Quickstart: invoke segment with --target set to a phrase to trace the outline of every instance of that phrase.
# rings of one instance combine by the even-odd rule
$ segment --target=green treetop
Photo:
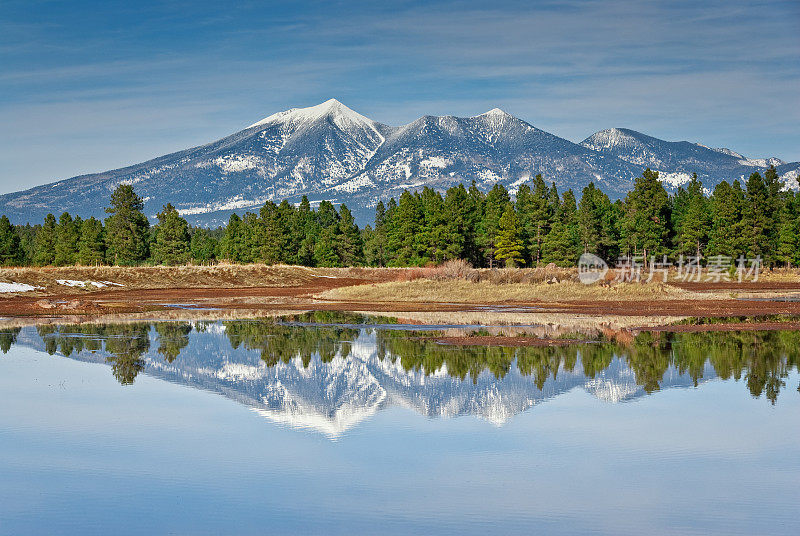
[[[0,219],[0,263],[4,266],[17,266],[22,264],[24,257],[20,242],[20,237],[10,222],[7,216],[3,215]]]
[[[519,223],[513,206],[509,201],[500,219],[497,234],[495,241],[495,256],[497,260],[505,261],[505,266],[512,268],[523,263],[523,243],[520,237]]]
[[[107,259],[111,263],[121,265],[133,265],[148,258],[148,245],[149,223],[143,212],[143,201],[134,191],[133,186],[121,183],[111,195],[111,206],[105,210],[111,215],[106,219],[106,237]]]
[[[157,264],[174,265],[187,263],[190,259],[190,239],[187,221],[181,217],[176,209],[169,202],[157,216],[159,222],[155,230],[155,239],[151,249],[153,261]]]
[[[90,218],[82,222],[80,229],[80,234],[77,245],[78,249],[77,258],[78,262],[84,265],[98,265],[105,261],[105,245],[104,230],[102,222],[91,216]]]
[[[34,256],[33,260],[35,264],[41,266],[53,264],[55,259],[55,250],[57,222],[53,214],[49,214],[45,217],[43,225],[38,229],[34,238]]]

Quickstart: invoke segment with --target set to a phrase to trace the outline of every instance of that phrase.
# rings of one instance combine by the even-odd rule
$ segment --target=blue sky
[[[405,124],[424,114],[475,115],[497,106],[543,129],[576,142],[605,127],[628,127],[663,139],[696,141],[711,146],[725,146],[752,157],[775,156],[792,161],[800,159],[800,2],[683,2],[582,2],[306,2],[242,2],[233,7],[221,1],[137,2],[68,2],[3,0],[0,15],[0,192],[14,191],[83,173],[107,170],[221,138],[279,110],[316,104],[334,96],[360,113],[387,124]]]

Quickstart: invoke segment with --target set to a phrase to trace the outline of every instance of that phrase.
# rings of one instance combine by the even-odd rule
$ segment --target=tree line
[[[655,172],[646,169],[625,198],[614,201],[592,182],[582,190],[579,202],[571,189],[559,194],[554,182],[548,185],[540,175],[519,187],[515,196],[499,183],[485,194],[475,184],[454,186],[442,193],[426,187],[419,191],[405,191],[396,199],[377,203],[373,224],[359,229],[349,208],[322,200],[315,209],[305,196],[299,204],[267,202],[257,213],[232,214],[225,228],[209,229],[191,226],[170,203],[157,214],[158,223],[152,227],[143,212],[143,202],[131,185],[122,184],[112,193],[105,221],[92,217],[85,220],[65,212],[58,218],[49,213],[42,224],[12,225],[6,216],[0,217],[0,264],[5,265],[119,265],[209,263],[217,261],[279,263],[326,267],[347,266],[419,266],[464,258],[475,267],[560,265],[573,266],[582,253],[592,253],[612,262],[623,256],[640,256],[644,259],[685,256],[760,257],[767,266],[800,266],[800,194],[784,186],[773,166],[762,175],[754,172],[743,185],[738,180],[721,182],[709,193],[695,175],[688,184],[669,195]]]

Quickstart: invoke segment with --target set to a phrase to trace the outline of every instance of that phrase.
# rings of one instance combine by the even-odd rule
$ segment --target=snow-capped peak
[[[354,111],[336,99],[330,99],[322,103],[314,106],[303,108],[294,108],[271,115],[247,127],[248,129],[278,122],[308,122],[318,120],[322,118],[329,117],[338,125],[342,126],[348,123],[359,123],[372,125],[374,122],[370,119]]]
[[[476,117],[491,116],[497,116],[504,117],[509,116],[511,115],[499,108],[494,108],[490,110],[481,114],[480,115]]]
[[[582,142],[581,145],[594,150],[599,150],[618,147],[619,146],[628,146],[635,143],[635,137],[632,130],[617,128],[611,128],[597,132]]]

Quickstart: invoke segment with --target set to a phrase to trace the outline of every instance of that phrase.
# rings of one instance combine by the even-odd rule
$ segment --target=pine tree
[[[780,216],[783,210],[784,196],[782,191],[783,184],[775,167],[772,164],[766,171],[764,175],[764,182],[767,192],[767,203],[766,212],[768,216],[767,221],[766,235],[768,242],[768,251],[764,259],[772,266],[777,263],[778,247],[780,227]]]
[[[748,240],[747,251],[750,256],[760,256],[765,263],[769,262],[769,258],[772,253],[771,248],[771,215],[769,211],[770,201],[768,187],[758,172],[755,172],[749,178],[746,185],[746,201],[744,215]]]
[[[465,249],[466,257],[473,266],[483,266],[484,260],[480,236],[481,222],[484,216],[485,204],[485,195],[478,189],[474,179],[467,191],[468,196],[469,216],[471,218],[472,240],[470,244],[465,244]]]
[[[107,260],[112,263],[119,265],[133,265],[148,258],[148,249],[149,223],[143,212],[143,201],[134,191],[133,186],[121,183],[111,195],[111,206],[105,210],[111,215],[105,221]]]
[[[234,212],[229,218],[228,224],[225,229],[225,233],[221,241],[220,248],[221,257],[231,262],[243,262],[244,235],[241,218]]]
[[[267,264],[272,264],[290,261],[288,249],[290,241],[290,223],[292,210],[287,201],[284,200],[279,207],[269,200],[260,211],[260,220],[256,230],[258,237],[256,241],[258,250],[257,259]]]
[[[748,241],[746,237],[746,224],[743,218],[745,207],[745,195],[738,180],[732,186],[725,180],[716,186],[710,199],[712,223],[708,247],[709,256],[728,256],[735,259],[746,252]]]
[[[568,190],[564,193],[563,201],[559,202],[559,208],[548,233],[545,237],[542,246],[542,261],[548,263],[553,263],[563,266],[573,266],[577,261],[581,251],[581,246],[576,201],[572,191]]]
[[[34,253],[33,260],[34,264],[41,266],[50,265],[54,264],[55,256],[56,230],[57,226],[56,219],[52,214],[48,214],[45,218],[43,225],[37,231],[34,240]]]
[[[499,228],[499,223],[507,204],[511,201],[508,191],[501,185],[497,182],[486,196],[483,211],[483,216],[478,227],[478,243],[482,250],[484,259],[488,261],[490,269],[492,267],[495,256],[495,239],[498,234]]]
[[[63,266],[75,264],[77,260],[79,231],[82,221],[75,222],[68,212],[64,212],[60,217],[56,230],[56,237],[54,263],[57,266]]]
[[[424,262],[440,263],[448,258],[449,241],[447,219],[444,209],[444,201],[441,194],[426,186],[420,195],[420,205],[422,212],[422,221],[418,235],[419,244],[418,248]]]
[[[470,259],[471,253],[475,251],[475,208],[469,195],[463,185],[459,185],[448,189],[445,196],[443,209],[445,216],[444,235],[444,259]]]
[[[710,217],[708,201],[704,194],[702,185],[695,173],[686,190],[685,206],[683,210],[683,215],[676,239],[679,254],[692,255],[700,257],[708,241],[712,223]]]
[[[258,262],[262,260],[262,251],[265,241],[265,235],[262,221],[256,213],[248,212],[243,217],[241,223],[242,240],[241,257],[240,262],[247,263]]]
[[[784,192],[780,192],[781,200],[780,204],[781,208],[778,219],[777,226],[778,230],[777,239],[777,245],[775,257],[775,261],[788,267],[799,262],[798,251],[800,248],[800,228],[798,225],[797,196],[792,190]]]
[[[316,213],[310,212],[304,223],[304,235],[301,241],[297,257],[300,264],[308,266],[314,266],[315,262],[314,257],[316,244],[320,233],[320,227],[317,221]]]
[[[316,266],[327,267],[335,267],[340,266],[340,261],[337,249],[337,239],[335,227],[325,227],[320,231],[314,251],[314,261]]]
[[[22,264],[23,260],[23,252],[20,243],[20,238],[7,216],[3,215],[0,219],[0,263],[4,266],[18,266]]]
[[[24,225],[18,225],[14,226],[15,229],[20,238],[20,246],[23,252],[23,264],[28,265],[32,264],[34,253],[34,242],[37,229],[41,226],[35,226],[27,223]]]
[[[670,214],[669,237],[670,243],[675,254],[680,253],[679,248],[680,236],[683,228],[683,224],[690,201],[688,192],[683,186],[679,186],[674,195],[670,196]]]
[[[365,261],[368,265],[381,267],[386,266],[387,261],[386,240],[386,210],[384,202],[380,201],[376,204],[374,221],[375,229],[369,228],[365,230],[364,242],[365,256]]]
[[[326,200],[320,202],[316,215],[317,222],[321,228],[330,228],[335,227],[338,223],[338,215],[335,208],[332,203]]]
[[[395,209],[391,211],[392,223],[388,230],[388,245],[392,255],[390,266],[399,266],[420,265],[422,261],[418,248],[419,242],[417,237],[422,219],[422,213],[418,198],[405,190],[400,196],[400,200]]]
[[[349,209],[343,204],[340,206],[337,239],[338,237],[337,250],[340,263],[344,266],[355,266],[363,264],[363,245],[360,232]]]
[[[635,180],[634,189],[626,196],[625,205],[626,209],[625,220],[623,224],[624,236],[628,250],[633,254],[642,255],[645,263],[649,263],[649,257],[667,254],[669,233],[670,209],[669,196],[658,178],[658,172],[654,172],[647,168],[643,175]]]
[[[195,262],[201,264],[207,264],[217,259],[219,252],[219,243],[207,229],[199,228],[194,228],[190,230],[190,245],[191,259]]]
[[[294,211],[290,225],[290,248],[297,253],[294,256],[294,262],[300,265],[309,266],[313,265],[313,244],[315,240],[314,217],[308,198],[304,194],[296,211]]]
[[[540,173],[533,180],[533,188],[530,192],[524,191],[521,203],[518,195],[518,212],[527,254],[532,264],[537,266],[541,261],[542,253],[541,249],[544,238],[548,232],[554,215],[549,200],[550,192]]]
[[[169,202],[157,216],[159,222],[155,230],[155,239],[151,249],[153,261],[157,264],[174,265],[187,263],[191,258],[189,229],[187,222]]]
[[[500,219],[498,231],[494,241],[495,243],[495,256],[498,261],[505,261],[506,268],[512,268],[523,263],[523,243],[520,237],[519,223],[513,206],[509,201]]]
[[[90,218],[82,222],[78,244],[78,251],[77,258],[78,262],[84,265],[98,265],[104,262],[105,254],[105,240],[102,222],[91,216]]]
[[[588,252],[596,254],[605,259],[610,259],[614,253],[613,249],[616,244],[615,221],[615,216],[612,204],[607,195],[590,182],[588,186],[584,188],[578,210],[578,219],[583,252]]]

